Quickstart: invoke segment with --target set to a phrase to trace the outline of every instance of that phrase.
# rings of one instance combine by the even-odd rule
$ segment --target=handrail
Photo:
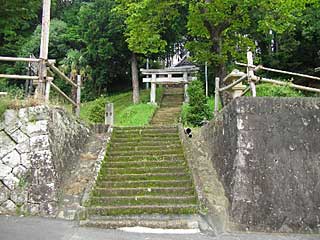
[[[63,96],[73,105],[76,107],[77,107],[77,104],[69,97],[58,87],[53,83],[51,81],[50,85]]]
[[[17,62],[34,62],[38,63],[42,60],[40,59],[35,58],[31,58],[15,57],[10,57],[0,56],[0,61]],[[49,59],[48,62],[50,63],[54,63],[57,61],[53,59]]]
[[[320,77],[318,77],[310,75],[298,73],[291,72],[282,70],[276,69],[265,67],[264,67],[261,65],[255,66],[257,65],[250,65],[243,63],[235,62],[235,64],[240,66],[247,67],[255,68],[267,71],[279,73],[291,75],[296,76],[307,78],[315,80],[320,80]],[[256,69],[255,71],[257,71]]]
[[[77,87],[77,84],[76,84],[72,81],[62,72],[56,67],[53,64],[49,63],[48,64],[51,70],[64,80],[70,84],[75,87]]]
[[[39,78],[38,76],[34,76],[20,75],[16,75],[4,74],[0,74],[0,78],[16,79],[29,80],[38,80]]]

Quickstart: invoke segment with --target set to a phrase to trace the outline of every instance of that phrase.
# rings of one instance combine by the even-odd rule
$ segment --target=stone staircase
[[[186,162],[178,132],[178,128],[173,124],[180,110],[176,105],[181,104],[183,99],[181,94],[177,94],[177,89],[166,92],[160,109],[155,115],[151,126],[145,127],[120,127],[114,128],[111,140],[107,148],[107,153],[101,168],[98,179],[86,207],[87,220],[81,222],[81,225],[96,227],[113,228],[139,226],[158,228],[198,228],[199,219],[196,214],[198,210],[198,202],[190,171]],[[164,107],[169,113],[162,111]]]
[[[152,125],[169,125],[176,124],[180,115],[181,110],[181,106],[184,100],[184,95],[183,88],[167,88],[164,93],[160,107],[156,113],[155,114],[151,122]]]

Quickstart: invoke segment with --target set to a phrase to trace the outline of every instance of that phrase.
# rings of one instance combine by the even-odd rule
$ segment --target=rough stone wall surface
[[[223,186],[219,180],[217,172],[213,166],[209,149],[208,141],[205,141],[201,131],[192,131],[192,138],[190,138],[184,133],[184,129],[179,125],[180,138],[183,144],[185,156],[187,160],[192,173],[197,192],[200,203],[200,213],[211,229],[207,229],[205,224],[203,227],[200,221],[200,227],[203,232],[216,235],[220,234],[227,230],[228,215],[227,214],[228,200],[226,199]]]
[[[215,121],[203,128],[202,132],[205,139],[211,146],[209,152],[213,163],[224,186],[229,203],[228,209],[230,220],[237,229],[258,231],[297,232],[319,232],[320,226],[320,99],[314,98],[238,98],[225,108]]]
[[[59,190],[63,182],[63,175],[67,173],[78,160],[78,155],[81,147],[85,142],[88,136],[89,130],[62,110],[57,108],[51,108],[44,106],[37,106],[18,110],[7,110],[4,115],[4,121],[0,122],[0,214],[37,214],[47,216],[53,216],[57,213],[58,205]]]

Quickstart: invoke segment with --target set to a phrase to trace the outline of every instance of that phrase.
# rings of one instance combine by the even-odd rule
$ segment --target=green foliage
[[[54,59],[58,61],[62,60],[65,56],[70,47],[69,44],[69,40],[66,38],[68,30],[68,27],[66,23],[60,20],[56,19],[52,19],[50,25],[50,29],[49,52],[49,58]],[[35,56],[39,56],[40,47],[41,29],[41,25],[38,25],[34,32],[28,40],[22,47],[20,51],[20,55],[28,57],[30,54],[34,54]]]
[[[95,100],[90,104],[92,104],[89,111],[88,119],[90,122],[97,123],[103,123],[105,119],[105,115],[104,117],[105,112],[106,98],[102,97]]]
[[[245,60],[245,53],[248,47],[255,50],[258,41],[258,48],[263,51],[267,48],[268,52],[272,52],[272,48],[271,43],[274,38],[269,31],[277,35],[286,34],[294,29],[297,19],[301,15],[306,3],[308,0],[299,1],[295,0],[282,1],[276,0],[260,0],[262,1],[248,0],[209,1],[191,1],[189,7],[188,28],[190,35],[194,37],[194,41],[188,43],[187,46],[193,53],[193,57],[197,60],[201,62],[207,61],[216,68],[216,76],[224,77],[226,73],[226,65],[235,60]],[[266,41],[259,41],[262,39]]]
[[[131,100],[132,98],[132,92],[127,92],[106,97],[101,97],[93,101],[85,103],[82,106],[80,114],[80,117],[87,122],[101,123],[104,122],[105,104],[108,102],[114,103],[114,108],[115,126],[142,126],[147,124],[153,115],[157,107],[148,104],[150,93],[148,89],[140,91],[142,103],[137,105],[133,105]],[[157,102],[161,99],[163,92],[163,88],[157,88]]]
[[[126,29],[125,34],[128,45],[130,50],[136,53],[140,53],[146,55],[162,53],[166,50],[168,50],[167,46],[175,43],[181,39],[181,33],[184,32],[185,26],[185,12],[188,10],[185,7],[185,1],[167,0],[169,1],[141,0],[136,1],[130,0],[117,0],[118,5],[116,6],[115,11],[123,16],[125,20]]]
[[[10,99],[6,97],[4,98],[0,98],[0,119],[1,121],[4,113],[8,108],[10,104]]]
[[[115,85],[123,85],[123,90],[128,84],[126,83],[130,81],[129,74],[130,67],[129,62],[130,55],[124,35],[124,31],[125,27],[123,21],[124,21],[121,15],[117,14],[112,10],[115,6],[115,1],[111,0],[98,0],[91,2],[83,3],[79,11],[79,22],[78,31],[85,48],[82,49],[82,55],[86,61],[86,66],[90,66],[90,69],[85,72],[90,75],[84,83],[85,89],[84,93],[88,96],[87,99],[93,99],[102,94],[107,92],[108,89]]]
[[[38,17],[37,15],[41,5],[41,1],[35,0],[0,0],[1,7],[0,26],[0,55],[16,56],[21,43],[24,37],[28,36],[32,27],[32,26]]]
[[[148,125],[148,124],[152,117],[157,107],[155,105],[149,104],[143,103],[145,104],[138,104],[130,106],[126,108],[119,114],[117,123],[115,124],[118,126],[141,126]]]
[[[207,99],[204,93],[203,85],[201,81],[197,80],[198,81],[194,81],[189,85],[188,92],[190,100],[189,99],[189,104],[183,106],[182,115],[182,120],[186,123],[190,124],[194,126],[199,126],[203,120],[208,120],[210,117],[210,111],[209,106],[207,102]]]
[[[304,94],[300,91],[293,89],[288,86],[283,86],[268,84],[260,84],[258,85],[257,86],[257,96],[260,97],[304,97]]]

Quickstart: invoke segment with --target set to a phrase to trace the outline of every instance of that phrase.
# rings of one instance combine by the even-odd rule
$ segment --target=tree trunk
[[[135,53],[132,53],[131,64],[132,75],[132,79],[133,97],[133,102],[134,104],[138,104],[140,100],[139,97],[139,87],[138,72],[138,68],[137,57]]]

